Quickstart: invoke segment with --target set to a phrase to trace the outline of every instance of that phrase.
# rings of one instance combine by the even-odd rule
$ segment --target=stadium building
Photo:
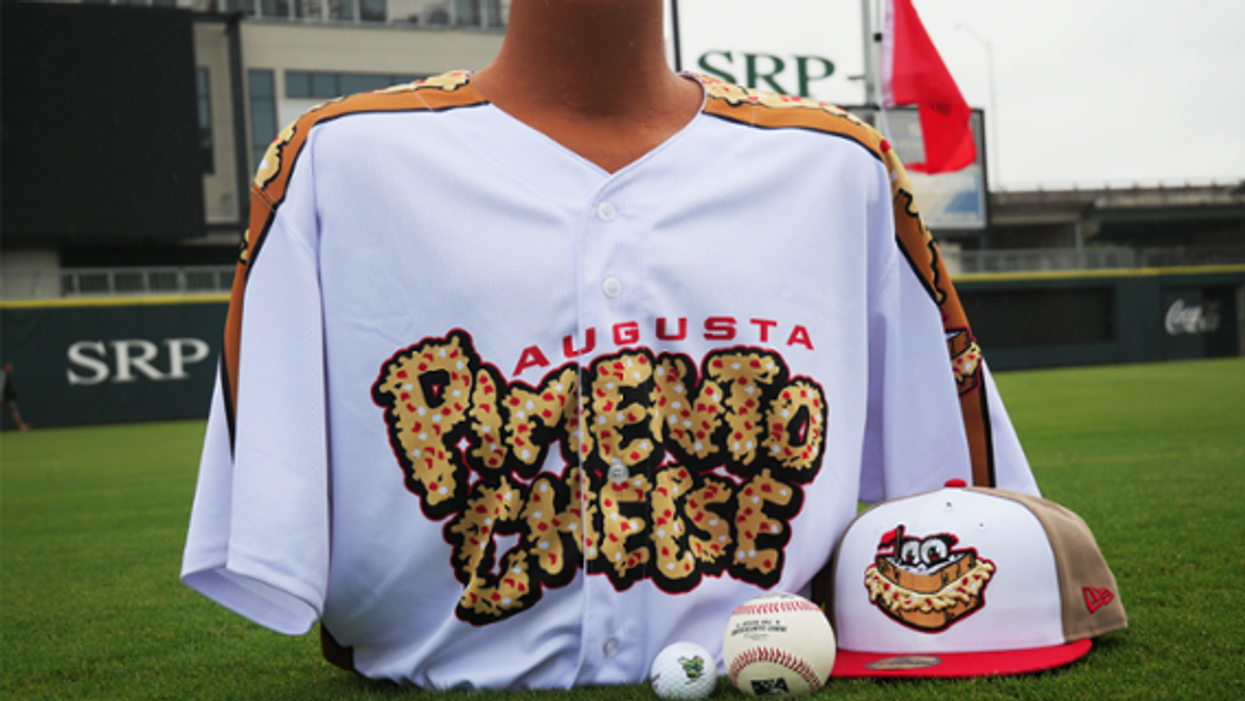
[[[5,156],[4,299],[59,297],[68,294],[166,291],[168,280],[136,277],[138,269],[173,268],[197,271],[195,291],[226,290],[244,219],[250,175],[279,129],[316,104],[341,95],[380,88],[461,67],[480,67],[499,49],[509,11],[509,0],[133,0],[125,3],[5,4]],[[128,192],[148,185],[169,193],[157,201],[139,199]],[[75,193],[89,192],[87,207],[64,202],[68,184]],[[222,275],[208,276],[203,266],[225,266]],[[105,278],[92,271],[135,269]]]
[[[244,227],[250,178],[269,143],[283,126],[323,100],[488,63],[502,45],[510,0],[98,0],[4,3],[3,280],[4,358],[17,360],[21,381],[55,389],[47,400],[58,414],[41,418],[39,406],[26,406],[35,423],[50,424],[199,415],[206,406],[224,303]],[[1240,355],[1245,347],[1245,182],[1161,186],[1126,183],[1090,189],[1014,191],[987,189],[983,156],[979,195],[959,214],[960,195],[926,210],[980,339],[996,368]]]

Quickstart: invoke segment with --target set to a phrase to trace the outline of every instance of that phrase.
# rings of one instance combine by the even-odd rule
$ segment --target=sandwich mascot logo
[[[960,539],[950,534],[939,534],[922,537],[907,536],[903,524],[882,535],[874,563],[865,570],[865,583],[872,603],[888,616],[904,625],[917,630],[934,633],[943,631],[960,619],[985,605],[984,592],[995,570],[993,563],[978,556],[974,548],[954,549]]]

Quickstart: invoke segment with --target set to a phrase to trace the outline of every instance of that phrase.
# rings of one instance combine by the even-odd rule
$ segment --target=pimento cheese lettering
[[[647,578],[668,593],[691,591],[706,577],[728,576],[772,587],[781,577],[791,521],[803,505],[803,487],[817,475],[825,450],[827,410],[823,389],[809,378],[791,377],[782,356],[764,348],[736,347],[712,351],[698,364],[686,355],[630,346],[582,365],[573,361],[550,371],[536,385],[506,380],[498,369],[479,358],[468,333],[457,330],[398,351],[382,365],[371,394],[383,411],[394,454],[426,518],[445,521],[444,536],[453,549],[454,574],[464,586],[458,617],[479,626],[510,617],[538,603],[545,589],[566,586],[581,566],[590,574],[605,575],[620,592]],[[587,353],[596,343],[595,333],[566,341],[567,356]],[[683,337],[686,327],[676,319],[657,326],[659,337]],[[717,318],[706,325],[707,334],[734,335],[736,327]],[[637,327],[624,324],[613,330],[613,339],[638,340]],[[529,349],[520,364],[545,361],[541,351]],[[504,553],[497,553],[500,537],[518,541]],[[775,322],[751,320],[766,337]],[[561,472],[550,471],[550,450],[561,459]]]

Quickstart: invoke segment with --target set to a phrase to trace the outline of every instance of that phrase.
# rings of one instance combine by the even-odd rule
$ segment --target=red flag
[[[887,0],[881,62],[881,83],[884,106],[917,105],[924,143],[925,159],[924,163],[906,164],[910,170],[928,173],[950,172],[964,168],[976,160],[976,149],[970,125],[971,111],[925,30],[910,0]]]

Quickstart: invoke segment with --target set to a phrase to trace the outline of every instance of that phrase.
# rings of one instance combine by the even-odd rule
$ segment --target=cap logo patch
[[[1103,607],[1111,603],[1115,597],[1114,593],[1108,589],[1104,588],[1096,588],[1087,586],[1083,588],[1084,598],[1089,612],[1093,614]]]
[[[871,602],[889,617],[904,625],[921,631],[933,633],[943,631],[961,618],[984,606],[984,591],[996,568],[992,562],[978,556],[975,548],[954,549],[959,539],[953,534],[939,534],[922,537],[907,536],[903,524],[882,536],[874,562],[865,571],[865,583]]]

